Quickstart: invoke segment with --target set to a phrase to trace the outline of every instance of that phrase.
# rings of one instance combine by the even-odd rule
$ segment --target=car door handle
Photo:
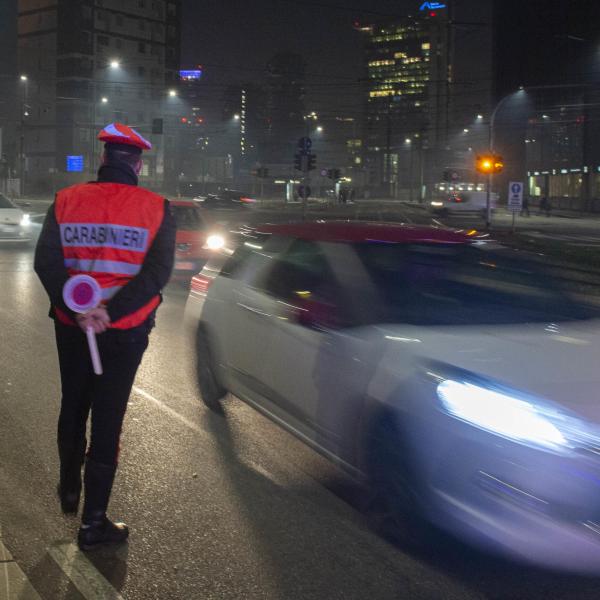
[[[239,307],[256,315],[263,317],[270,317],[271,315],[265,312],[253,307],[247,305],[240,302],[237,303]]]

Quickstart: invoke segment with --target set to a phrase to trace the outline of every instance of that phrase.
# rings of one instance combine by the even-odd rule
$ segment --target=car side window
[[[319,288],[324,288],[327,280],[332,278],[325,258],[315,243],[298,240],[291,245],[287,252],[274,260],[273,266],[259,285],[265,291],[271,295],[286,301],[308,294],[315,294]]]

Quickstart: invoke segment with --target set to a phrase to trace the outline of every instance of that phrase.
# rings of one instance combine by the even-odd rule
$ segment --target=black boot
[[[57,489],[63,513],[68,514],[76,514],[78,509],[82,485],[81,476],[81,469],[84,461],[86,444],[85,438],[79,447],[67,446],[59,442],[60,476],[60,480]]]
[[[128,538],[129,531],[126,525],[122,523],[113,523],[106,517],[106,513],[117,465],[108,465],[96,462],[88,458],[86,462],[84,479],[85,491],[85,501],[81,527],[78,536],[78,545],[81,550],[89,550],[105,544],[116,544],[124,542]]]

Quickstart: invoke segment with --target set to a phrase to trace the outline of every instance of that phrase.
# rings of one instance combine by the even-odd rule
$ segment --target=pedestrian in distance
[[[530,217],[529,201],[529,197],[526,195],[523,196],[522,206],[520,214],[521,217],[525,216]]]
[[[156,311],[162,300],[161,291],[169,280],[174,260],[175,224],[166,199],[137,185],[142,165],[142,151],[150,149],[152,145],[133,129],[117,122],[105,127],[97,137],[105,144],[97,181],[67,187],[58,192],[48,212],[36,247],[34,267],[50,299],[59,361],[62,395],[57,437],[60,466],[58,493],[63,513],[77,514],[82,488],[82,466],[84,471],[83,483],[84,501],[78,544],[82,550],[89,550],[103,544],[125,542],[130,532],[125,524],[112,522],[106,515],[117,467],[121,430],[135,375],[147,346]],[[80,274],[90,275],[101,286],[102,303],[84,314],[74,314],[67,306],[62,296],[63,287],[70,277]],[[93,371],[85,332],[89,327],[95,332],[104,372],[98,376]],[[91,411],[91,443],[86,440],[86,426]]]

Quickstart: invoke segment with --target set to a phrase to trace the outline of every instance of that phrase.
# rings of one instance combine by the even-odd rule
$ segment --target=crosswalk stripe
[[[78,548],[74,543],[66,544],[55,544],[49,548],[48,552],[68,578],[86,600],[123,600],[123,598]]]

